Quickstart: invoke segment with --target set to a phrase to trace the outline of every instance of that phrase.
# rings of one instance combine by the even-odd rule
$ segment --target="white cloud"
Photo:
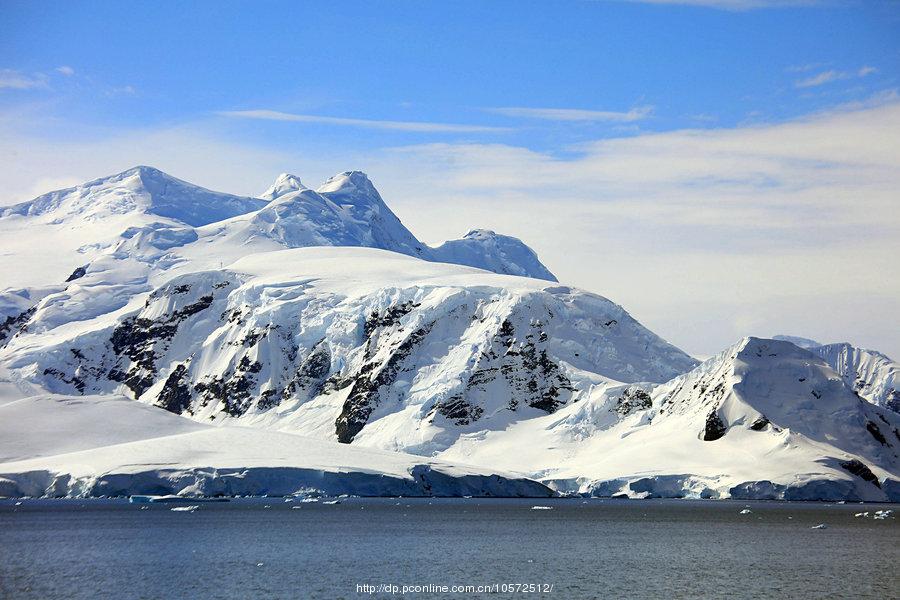
[[[47,84],[46,77],[40,74],[30,75],[11,69],[0,69],[0,89],[8,89],[23,90],[41,88],[46,88]]]
[[[486,108],[485,111],[510,117],[537,119],[555,121],[567,121],[588,122],[592,121],[607,122],[633,122],[648,118],[653,113],[653,107],[648,106],[634,107],[626,112],[605,111],[578,109],[550,108],[503,107],[495,108]]]
[[[136,95],[137,91],[133,86],[129,85],[126,85],[118,87],[114,87],[110,89],[106,92],[106,95],[111,97],[120,96],[132,96]]]
[[[75,74],[75,70],[69,66],[63,65],[56,68],[55,71],[67,77],[71,77]]]
[[[222,116],[236,118],[259,119],[276,121],[314,123],[341,126],[413,132],[438,133],[464,133],[497,132],[509,131],[509,128],[472,125],[384,120],[333,117],[304,114],[297,114],[271,110],[260,109],[258,110],[223,111],[216,113]]]
[[[844,339],[900,356],[900,333],[891,324],[900,310],[900,286],[896,258],[900,253],[900,97],[891,93],[874,101],[778,124],[655,133],[597,141],[581,146],[578,156],[564,158],[513,145],[433,143],[364,152],[352,149],[287,146],[261,147],[223,139],[210,132],[210,123],[160,130],[139,130],[105,138],[68,132],[60,139],[37,139],[25,118],[0,120],[0,184],[6,204],[49,190],[50,178],[62,182],[83,181],[141,164],[152,164],[176,176],[218,190],[246,194],[259,194],[279,172],[290,171],[313,183],[344,169],[366,170],[405,224],[426,241],[441,241],[479,226],[522,237],[563,281],[609,296],[666,339],[698,354],[712,354],[746,334],[770,335],[785,332],[831,341]],[[44,177],[44,189],[33,188]]]
[[[877,72],[877,68],[870,66],[862,66],[857,72],[857,77],[865,77],[873,73]]]
[[[871,66],[863,66],[854,72],[833,70],[824,71],[810,77],[799,80],[795,82],[795,87],[800,88],[805,88],[816,87],[836,81],[854,78],[862,78],[878,71],[876,68]]]

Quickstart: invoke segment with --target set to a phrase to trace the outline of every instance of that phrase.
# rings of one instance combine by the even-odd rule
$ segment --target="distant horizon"
[[[713,355],[746,335],[797,335],[829,343],[843,341],[900,357],[900,331],[890,325],[900,310],[900,198],[900,13],[893,2],[686,1],[680,2],[576,2],[565,6],[462,2],[447,6],[410,3],[267,3],[264,9],[239,2],[226,15],[202,4],[179,6],[177,18],[146,5],[107,2],[53,7],[24,4],[0,6],[0,148],[6,167],[0,173],[3,207],[144,163],[213,190],[257,197],[284,171],[314,185],[344,170],[364,170],[403,223],[430,244],[482,227],[522,239],[563,282],[613,299],[653,331],[696,357]]]

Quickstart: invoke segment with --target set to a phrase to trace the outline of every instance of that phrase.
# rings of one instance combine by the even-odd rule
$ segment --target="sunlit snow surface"
[[[300,488],[369,494],[542,495],[548,490],[521,477],[538,479],[560,492],[598,495],[897,500],[900,418],[891,409],[897,366],[885,356],[847,346],[800,348],[789,341],[746,338],[701,365],[651,332],[609,299],[557,283],[531,250],[518,240],[479,229],[434,249],[420,243],[398,220],[363,173],[342,172],[314,191],[285,174],[258,200],[209,192],[144,166],[6,210],[0,221],[5,250],[0,265],[11,287],[0,293],[0,478],[0,495],[110,495],[130,493],[289,493]]]

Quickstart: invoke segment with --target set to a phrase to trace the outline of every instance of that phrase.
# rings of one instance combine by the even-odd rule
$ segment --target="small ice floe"
[[[314,497],[305,497],[300,500],[301,503],[312,503],[319,502],[319,499]]]
[[[333,500],[323,502],[324,505],[334,505],[341,504],[341,500],[337,499]]]
[[[869,516],[869,512],[858,512],[860,513],[855,513],[854,516],[856,518],[862,517],[865,518]]]
[[[266,509],[271,509],[271,505],[264,505],[263,508]]]
[[[199,509],[199,505],[189,505],[185,506],[180,506],[169,509],[174,512],[193,512]]]
[[[874,513],[873,519],[878,520],[884,520],[888,518],[893,512],[893,510],[879,510]]]
[[[531,507],[531,510],[552,510],[553,507],[549,506],[546,506],[536,505]]]
[[[303,508],[300,506],[292,506],[291,509],[293,510],[297,510]]]
[[[753,512],[748,508],[744,508],[738,513],[741,514],[750,514]]]
[[[816,530],[827,529],[827,525],[823,523],[816,525],[810,528]]]
[[[260,567],[264,566],[264,563],[260,562],[255,566]]]
[[[141,506],[139,510],[149,510],[149,507],[147,506]]]
[[[18,506],[22,505],[22,502],[20,501],[18,501],[13,505]]]

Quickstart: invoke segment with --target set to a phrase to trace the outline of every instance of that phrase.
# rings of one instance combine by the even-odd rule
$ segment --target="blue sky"
[[[900,356],[896,316],[900,308],[900,197],[900,2],[881,0],[660,0],[568,2],[0,2],[0,204],[22,201],[41,193],[146,163],[222,192],[260,194],[281,170],[297,173],[309,186],[347,168],[367,171],[401,219],[424,240],[438,242],[480,225],[524,238],[561,280],[607,295],[660,334],[695,354],[710,354],[746,335],[798,334],[833,341],[846,339]]]
[[[723,11],[705,6],[619,2],[264,2],[260,3],[4,2],[1,9],[0,51],[5,67],[35,81],[38,87],[0,95],[5,108],[44,99],[61,126],[156,126],[206,118],[231,136],[284,143],[301,136],[307,141],[374,146],[435,139],[493,141],[561,152],[569,145],[589,139],[687,127],[719,127],[751,122],[788,119],[839,103],[862,99],[897,84],[900,71],[900,7],[896,2],[873,2]],[[340,118],[481,126],[488,130],[415,131],[310,122],[253,122],[221,116],[222,112],[255,110]],[[503,108],[572,109],[602,113],[574,115],[490,110]],[[68,76],[55,69],[63,66],[72,70]]]

